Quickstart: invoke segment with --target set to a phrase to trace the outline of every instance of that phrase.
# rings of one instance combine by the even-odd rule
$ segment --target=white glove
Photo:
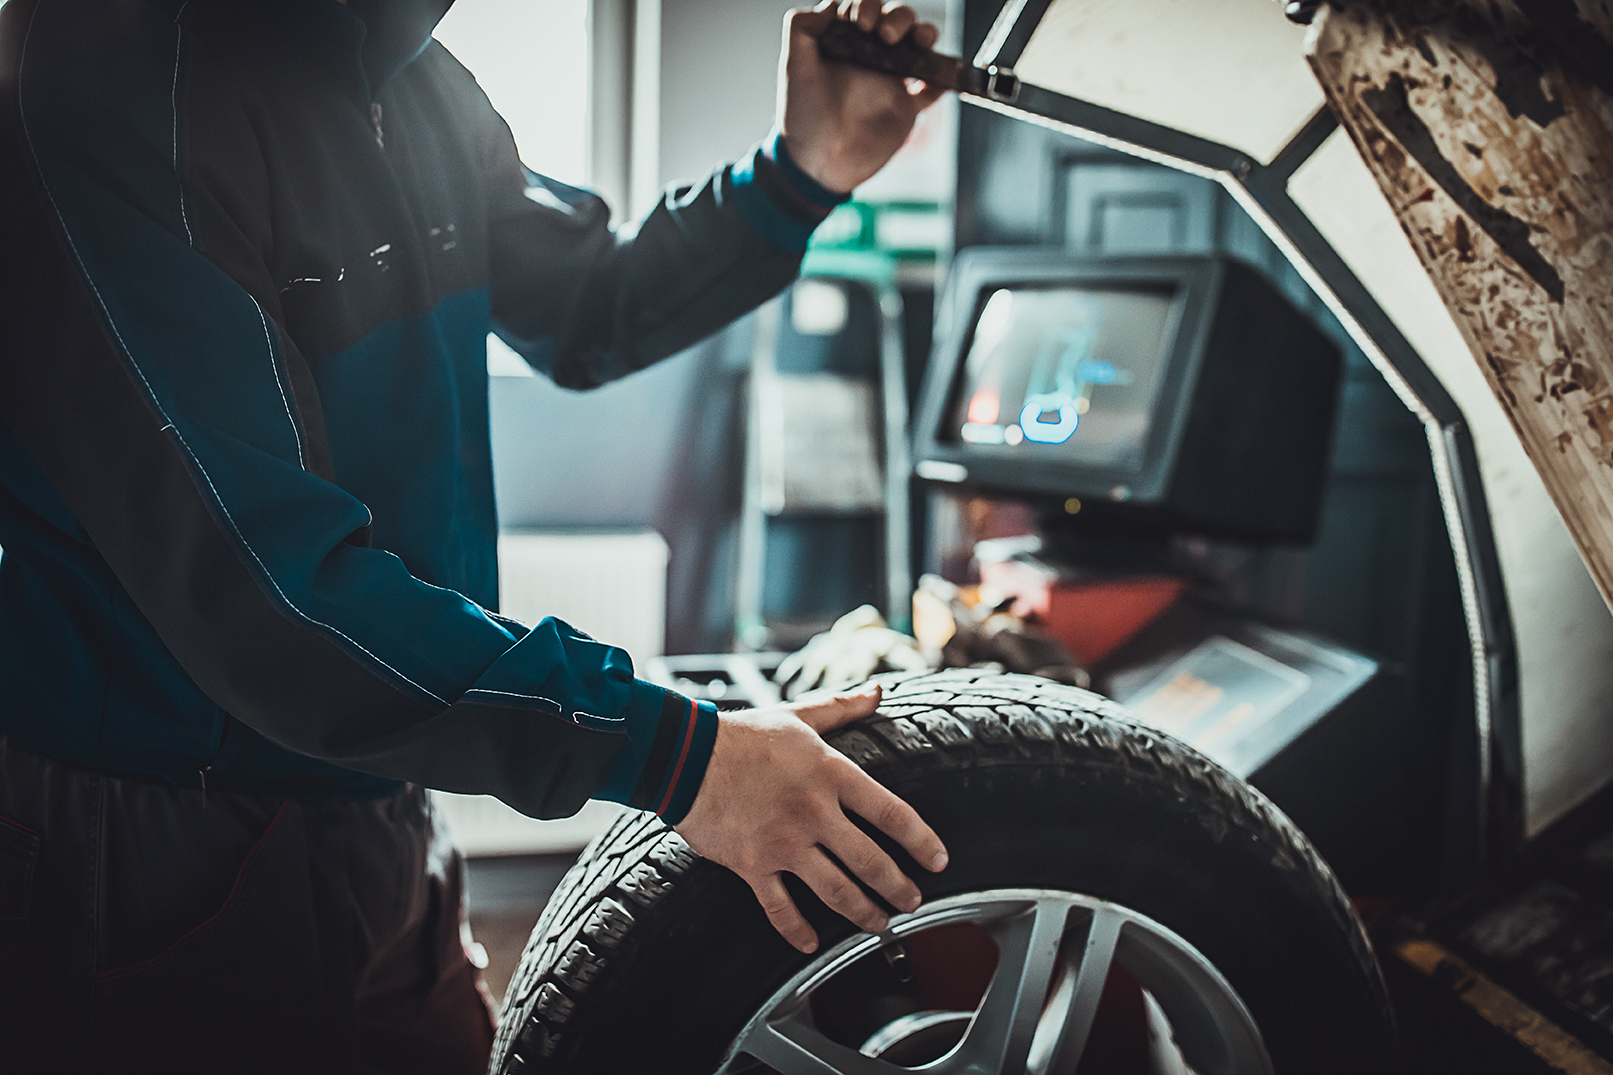
[[[864,605],[842,616],[828,631],[815,636],[800,650],[786,658],[774,675],[775,682],[785,685],[786,698],[793,700],[816,687],[832,689],[864,682],[883,665],[888,669],[901,671],[926,669],[932,666],[920,651],[914,639],[888,628],[877,610],[872,605]]]

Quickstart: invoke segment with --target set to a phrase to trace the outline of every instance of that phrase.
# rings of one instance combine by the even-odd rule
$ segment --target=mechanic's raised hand
[[[894,155],[909,135],[918,114],[940,97],[945,90],[821,58],[816,39],[835,18],[846,18],[894,43],[911,34],[915,43],[926,48],[933,46],[939,33],[933,24],[917,23],[914,11],[906,5],[881,6],[879,0],[825,0],[816,9],[792,11],[786,18],[784,55],[781,64],[778,123],[790,155],[807,174],[831,191],[846,194],[876,173]]]
[[[789,897],[781,877],[786,871],[799,877],[830,907],[870,933],[885,929],[888,917],[824,851],[828,851],[893,906],[908,912],[920,906],[920,891],[883,850],[845,816],[851,810],[896,840],[920,864],[937,871],[946,865],[947,854],[940,840],[912,808],[823,741],[821,735],[874,712],[881,694],[876,686],[868,691],[765,709],[722,714],[714,749],[701,787],[687,816],[675,828],[696,852],[733,870],[750,884],[772,924],[787,941],[805,953],[815,951],[818,937]]]

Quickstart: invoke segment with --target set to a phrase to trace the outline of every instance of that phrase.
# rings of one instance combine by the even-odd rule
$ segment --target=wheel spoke
[[[783,1075],[895,1075],[900,1070],[892,1065],[864,1055],[855,1049],[835,1043],[798,1018],[777,1024],[762,1024],[742,1047],[742,1051],[754,1056]]]
[[[1047,1042],[1048,1050],[1045,1057],[1037,1057],[1029,1070],[1035,1075],[1074,1075],[1091,1030],[1125,918],[1111,907],[1101,906],[1094,911],[1078,968],[1069,971],[1048,1009],[1038,1034],[1038,1043]]]
[[[992,932],[999,948],[998,966],[980,1007],[955,1056],[960,1070],[995,1072],[1020,1071],[1029,1051],[1058,958],[1059,948],[1068,915],[1067,906],[1039,901],[1031,909],[1000,922]]]
[[[1137,973],[1145,1001],[1159,1009],[1184,1057],[1212,1069],[1271,1075],[1272,1067],[1258,1028],[1239,997],[1212,964],[1190,944],[1150,918],[1104,900],[1059,890],[999,889],[938,899],[896,929],[904,937],[943,925],[967,923],[988,933],[997,946],[997,966],[976,1010],[923,1012],[885,1025],[866,1045],[879,1058],[827,1039],[814,1025],[808,998],[872,950],[867,939],[851,939],[823,955],[780,988],[746,1025],[719,1075],[741,1075],[762,1066],[784,1075],[1074,1075],[1081,1063],[1121,941],[1148,957],[1139,967],[1126,955],[1127,969]],[[897,1059],[936,1055],[950,1042],[957,1042],[946,1054],[912,1068],[896,1064]],[[946,1034],[931,1035],[927,1015],[945,1016]]]

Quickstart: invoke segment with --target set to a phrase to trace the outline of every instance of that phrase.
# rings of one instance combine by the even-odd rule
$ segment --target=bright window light
[[[568,184],[588,186],[588,127],[590,71],[589,0],[458,0],[436,29],[435,37],[474,74],[494,106],[511,127],[522,161],[531,169]],[[531,367],[494,335],[488,336],[488,372],[493,377],[534,377]]]
[[[473,74],[512,130],[523,162],[535,171],[572,185],[588,185],[589,0],[457,0],[434,34]]]

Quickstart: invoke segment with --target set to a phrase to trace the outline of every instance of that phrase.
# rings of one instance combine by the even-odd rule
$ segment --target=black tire
[[[1362,926],[1332,874],[1300,832],[1257,791],[1182,744],[1131,720],[1122,708],[1093,694],[1031,677],[957,670],[886,678],[886,698],[875,717],[830,737],[836,747],[916,807],[950,847],[951,866],[935,876],[898,857],[929,898],[1000,888],[1058,889],[1092,895],[1146,914],[1195,946],[1233,986],[1257,1024],[1278,1074],[1385,1072],[1393,1051],[1393,1021],[1382,979]],[[651,815],[630,814],[594,843],[562,882],[532,935],[505,1002],[491,1069],[494,1073],[642,1073],[711,1075],[742,1028],[775,991],[810,960],[776,937],[746,884],[726,869],[698,858],[677,835]],[[797,898],[828,949],[855,929],[796,886]]]

